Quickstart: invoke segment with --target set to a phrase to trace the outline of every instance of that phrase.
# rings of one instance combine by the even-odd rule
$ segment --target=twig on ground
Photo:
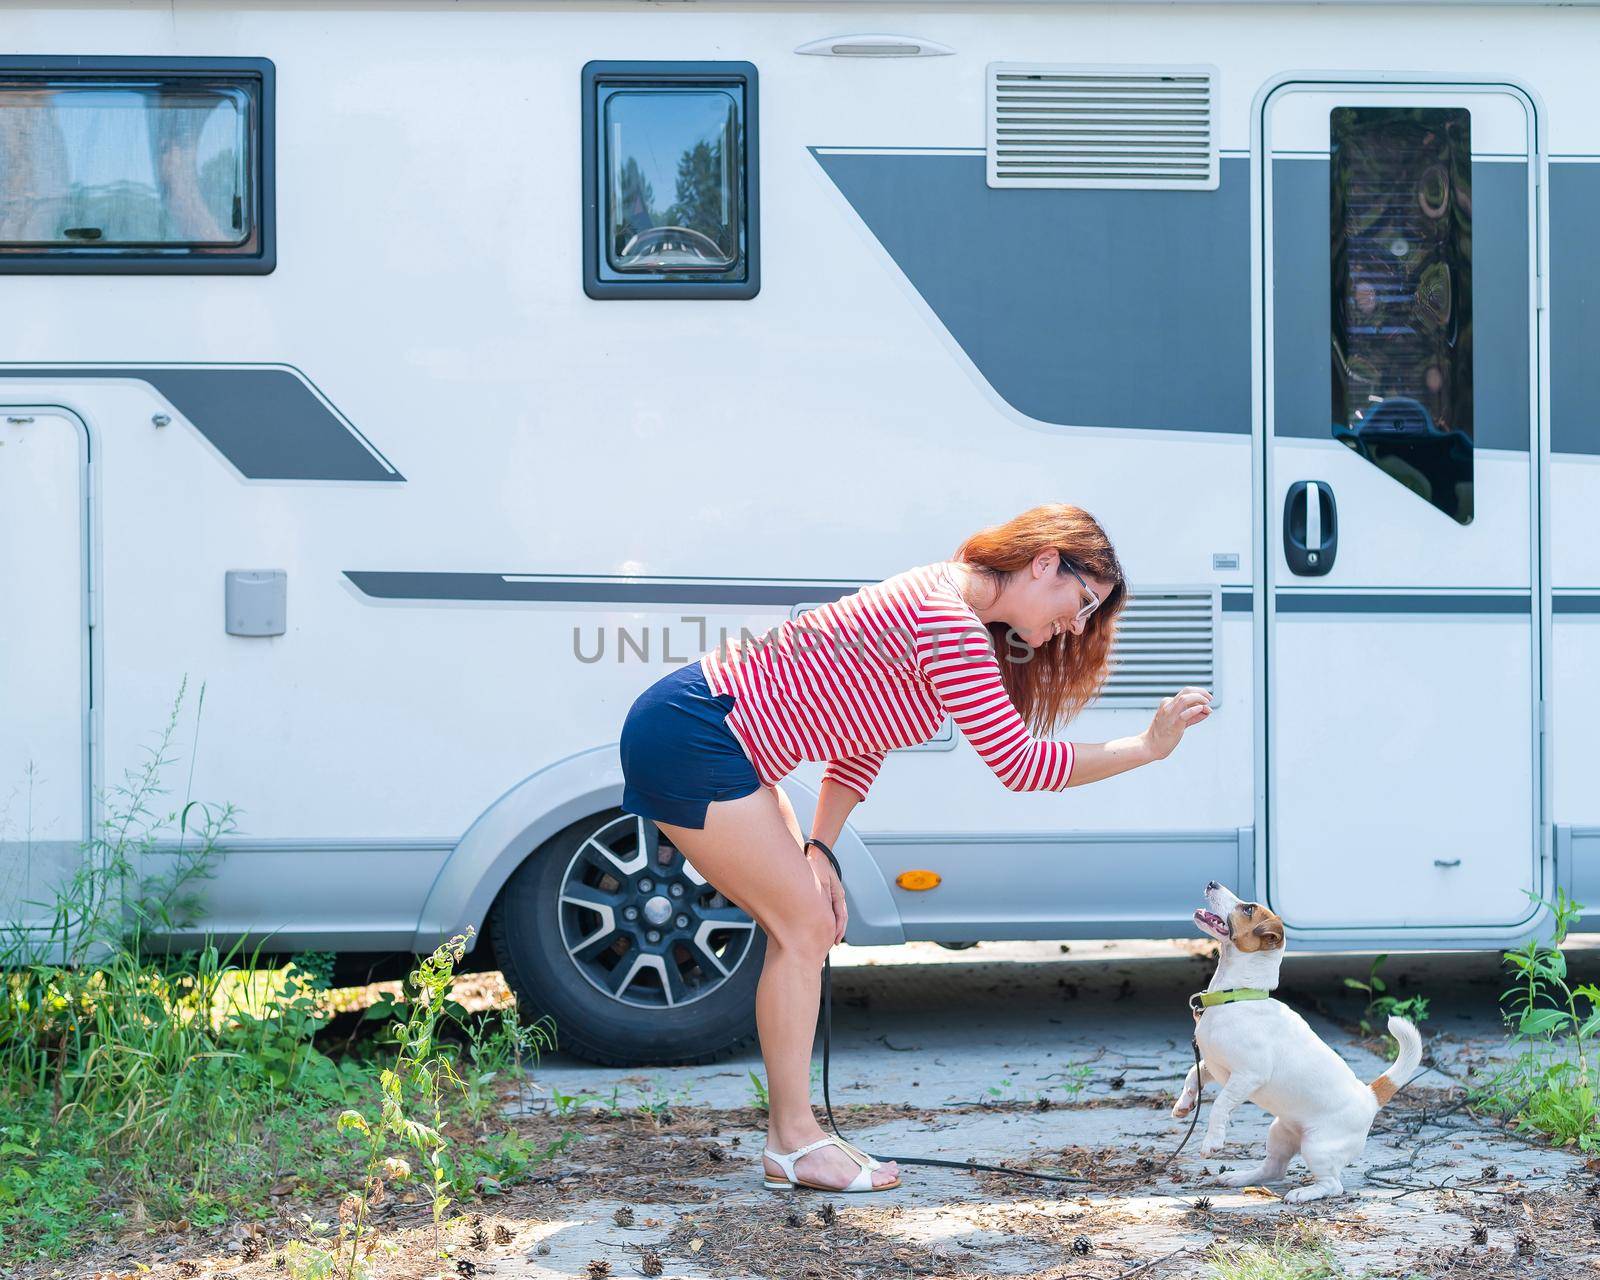
[[[1192,1251],[1193,1246],[1184,1246],[1168,1254],[1117,1274],[1112,1280],[1128,1280],[1145,1273],[1178,1256]],[[1071,1272],[1064,1275],[1061,1280],[1095,1280],[1090,1272]]]
[[[1482,1187],[1478,1185],[1465,1183],[1453,1183],[1446,1181],[1431,1183],[1410,1183],[1374,1177],[1369,1170],[1366,1181],[1382,1186],[1403,1189],[1403,1194],[1393,1198],[1398,1199],[1416,1192],[1427,1191],[1460,1191],[1483,1195],[1505,1195],[1505,1188]],[[1545,1179],[1534,1185],[1548,1185],[1551,1180]]]

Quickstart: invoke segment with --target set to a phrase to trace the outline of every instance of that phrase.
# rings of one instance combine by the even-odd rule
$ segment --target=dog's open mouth
[[[1230,935],[1231,931],[1225,920],[1217,914],[1207,909],[1200,909],[1194,912],[1194,918],[1197,924],[1204,928],[1226,937]]]

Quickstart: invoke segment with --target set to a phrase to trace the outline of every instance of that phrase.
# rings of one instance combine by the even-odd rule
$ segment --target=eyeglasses
[[[1082,587],[1088,598],[1088,602],[1082,606],[1076,615],[1074,621],[1080,622],[1086,620],[1100,604],[1101,600],[1089,586],[1085,579],[1071,563],[1063,557],[1061,563],[1075,577]]]

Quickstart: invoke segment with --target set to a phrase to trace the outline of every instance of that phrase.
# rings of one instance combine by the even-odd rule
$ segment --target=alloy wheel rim
[[[569,960],[589,984],[612,999],[631,1007],[654,1009],[678,1008],[705,999],[728,981],[748,957],[754,942],[754,922],[710,885],[674,846],[661,840],[659,828],[643,817],[625,814],[602,825],[579,845],[563,873],[558,901],[559,934]]]

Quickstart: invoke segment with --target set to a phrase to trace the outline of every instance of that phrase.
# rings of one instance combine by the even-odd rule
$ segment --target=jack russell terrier
[[[1305,1202],[1343,1193],[1341,1171],[1361,1156],[1375,1114],[1415,1072],[1421,1059],[1421,1041],[1415,1026],[1405,1018],[1389,1017],[1388,1030],[1400,1044],[1397,1060],[1370,1085],[1362,1083],[1343,1060],[1318,1037],[1299,1014],[1268,995],[1277,985],[1286,939],[1282,920],[1264,905],[1244,901],[1213,880],[1204,891],[1209,907],[1193,913],[1197,926],[1220,943],[1219,965],[1207,990],[1190,999],[1197,1018],[1195,1036],[1202,1059],[1189,1073],[1171,1115],[1185,1119],[1198,1104],[1200,1088],[1210,1079],[1222,1086],[1212,1109],[1201,1153],[1212,1156],[1224,1148],[1230,1116],[1243,1101],[1252,1101],[1274,1115],[1264,1161],[1256,1167],[1219,1177],[1224,1186],[1247,1186],[1281,1180],[1293,1155],[1302,1155],[1315,1180],[1284,1194],[1285,1202]]]

